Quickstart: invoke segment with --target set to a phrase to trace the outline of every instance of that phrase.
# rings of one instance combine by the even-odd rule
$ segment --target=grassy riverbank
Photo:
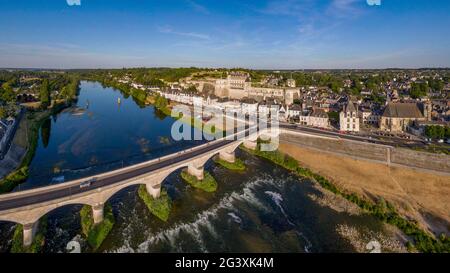
[[[309,169],[300,167],[297,161],[293,158],[278,151],[271,152],[259,151],[260,144],[258,144],[258,148],[254,150],[247,149],[242,146],[241,149],[255,155],[266,159],[295,173],[300,176],[308,178],[317,183],[323,188],[332,192],[359,206],[364,212],[371,215],[384,222],[397,227],[415,243],[408,243],[408,249],[412,251],[415,250],[426,253],[446,253],[450,252],[450,238],[444,235],[439,236],[439,238],[435,238],[430,234],[420,228],[416,222],[408,220],[402,217],[391,204],[380,198],[376,203],[365,199],[353,193],[346,192],[340,189],[324,177],[314,173]]]
[[[167,193],[164,189],[161,189],[160,197],[156,199],[149,194],[148,193],[145,185],[140,185],[138,192],[138,194],[141,199],[146,205],[150,212],[161,220],[165,222],[168,220],[172,205],[171,204],[171,200]]]
[[[13,253],[40,253],[45,242],[45,234],[47,230],[47,218],[43,217],[39,222],[38,230],[35,235],[33,242],[30,246],[25,248],[23,245],[23,225],[17,224],[16,228],[14,232],[12,240],[12,244],[10,252]]]
[[[80,212],[81,224],[82,232],[87,239],[87,241],[90,246],[94,251],[98,249],[101,245],[111,230],[115,223],[115,219],[113,214],[111,205],[106,204],[104,208],[104,220],[100,223],[95,226],[92,213],[92,207],[87,205],[83,206]]]
[[[39,134],[39,130],[43,123],[52,115],[52,111],[48,110],[43,112],[33,113],[35,112],[26,113],[23,119],[21,122],[26,122],[25,128],[27,137],[27,150],[25,155],[21,163],[17,169],[8,175],[0,181],[0,194],[10,192],[18,185],[23,182],[28,178],[28,167],[32,160],[34,156],[38,143]]]
[[[217,189],[217,183],[213,176],[209,173],[205,171],[204,172],[204,176],[203,180],[199,180],[194,176],[189,174],[186,169],[181,172],[181,176],[187,183],[196,188],[203,190],[207,192],[215,192]]]
[[[235,162],[231,163],[222,159],[218,156],[217,156],[213,158],[213,160],[214,162],[230,170],[237,171],[243,171],[247,168],[246,167],[243,161],[237,158],[235,158]]]

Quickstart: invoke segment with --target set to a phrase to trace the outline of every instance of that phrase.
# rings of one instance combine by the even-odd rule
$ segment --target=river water
[[[189,186],[180,179],[180,170],[170,175],[163,184],[174,203],[168,223],[163,223],[151,214],[137,195],[137,186],[129,187],[115,194],[110,200],[117,223],[98,251],[104,252],[354,252],[352,245],[337,233],[336,227],[342,224],[375,231],[383,231],[382,224],[371,217],[350,215],[318,204],[310,198],[311,194],[322,196],[310,180],[302,179],[267,161],[238,150],[236,155],[243,160],[247,167],[246,172],[236,172],[225,169],[210,161],[204,166],[217,180],[219,187],[215,193],[206,193]],[[117,90],[102,87],[99,83],[82,82],[77,106],[66,110],[45,122],[40,131],[38,148],[30,167],[30,177],[17,191],[61,182],[62,177],[68,180],[118,168],[198,145],[202,141],[190,141],[176,142],[169,136],[174,120],[159,113],[151,106],[143,107]],[[82,206],[72,205],[54,210],[47,215],[48,223],[44,252],[65,252],[69,241],[79,241],[84,252],[91,251],[81,235],[79,211]],[[0,252],[8,252],[14,227],[12,223],[0,222]]]

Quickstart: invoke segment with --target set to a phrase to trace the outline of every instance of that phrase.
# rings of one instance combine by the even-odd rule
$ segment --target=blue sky
[[[68,5],[66,0],[0,0],[0,67],[79,68],[90,68],[160,66],[240,67],[266,69],[338,68],[435,67],[450,67],[450,1],[434,0],[381,0],[381,6],[369,6],[365,0],[124,0],[81,0],[81,5]]]

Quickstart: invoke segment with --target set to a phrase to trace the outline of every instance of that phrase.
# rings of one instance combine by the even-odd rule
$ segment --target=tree
[[[450,128],[448,125],[445,129],[445,137],[449,139],[450,139]]]
[[[186,90],[186,92],[191,93],[198,93],[198,92],[197,88],[193,85],[189,86]]]
[[[432,138],[432,139],[436,138],[436,130],[435,126],[426,126],[425,129],[425,134],[428,138]]]
[[[155,107],[161,109],[163,109],[167,107],[168,103],[167,99],[165,97],[161,96],[158,93],[155,100]]]
[[[429,138],[435,139],[439,139],[450,138],[450,127],[447,126],[447,127],[436,125],[437,126],[430,125],[425,127],[425,136],[427,136]]]
[[[12,88],[9,83],[4,83],[0,89],[0,100],[1,100],[5,102],[10,102],[15,101],[15,94]]]
[[[432,90],[440,92],[443,90],[444,86],[444,82],[441,80],[435,80],[431,79],[430,81],[429,79],[429,86]]]
[[[329,83],[328,82],[328,86],[333,92],[338,93],[341,89],[343,86],[341,81],[334,80]]]
[[[6,117],[6,110],[4,109],[5,108],[0,106],[0,119],[2,119]]]
[[[444,139],[445,135],[445,127],[441,126],[435,126],[437,127],[436,130],[436,134],[438,139]]]
[[[415,99],[421,98],[427,96],[428,86],[426,83],[413,83],[411,87],[410,94],[411,97]]]
[[[41,105],[43,108],[47,108],[50,104],[50,98],[49,83],[47,79],[44,79],[42,82],[40,89],[40,95]]]

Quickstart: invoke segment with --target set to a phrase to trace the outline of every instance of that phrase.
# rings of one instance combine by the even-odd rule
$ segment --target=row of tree
[[[425,127],[425,136],[432,139],[439,139],[450,138],[450,127],[448,126],[430,125]]]

